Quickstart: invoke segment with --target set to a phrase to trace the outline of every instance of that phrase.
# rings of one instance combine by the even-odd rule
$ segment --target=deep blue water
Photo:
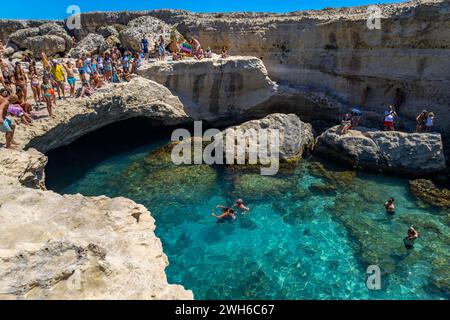
[[[256,174],[200,166],[175,168],[163,161],[160,153],[151,155],[151,152],[167,143],[167,135],[156,135],[142,146],[124,150],[114,144],[99,158],[95,139],[88,139],[50,155],[51,162],[47,171],[48,187],[62,193],[80,193],[87,195],[125,196],[145,205],[156,219],[157,228],[156,233],[161,239],[170,264],[166,270],[169,282],[180,284],[194,291],[195,299],[448,299],[448,264],[450,255],[448,213],[417,202],[409,192],[407,180],[383,176],[360,174],[343,184],[332,182],[311,169],[315,159],[306,160],[293,170],[270,178],[262,178]],[[219,213],[215,205],[228,203],[238,197],[244,198],[251,209],[249,214],[240,216],[232,223],[218,224],[211,212]],[[382,290],[369,291],[366,286],[366,269],[369,264],[379,264],[382,271]],[[422,235],[413,251],[406,251],[402,241],[409,224],[417,224]],[[397,213],[394,218],[387,217],[383,210],[383,202],[390,197],[396,198]],[[72,158],[80,154],[81,144],[84,151],[78,158]],[[317,188],[317,184],[334,188]]]

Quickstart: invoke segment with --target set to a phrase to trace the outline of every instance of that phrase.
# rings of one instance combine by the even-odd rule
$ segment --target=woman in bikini
[[[31,84],[31,88],[33,93],[33,97],[36,104],[36,107],[40,106],[43,99],[41,96],[40,84],[39,77],[37,71],[35,59],[30,62],[29,71],[29,76]]]
[[[52,91],[54,95],[54,92],[52,86],[52,85],[47,77],[43,77],[41,88],[46,104],[48,113],[50,117],[53,117],[52,108]]]
[[[1,65],[2,79],[2,84],[5,89],[11,94],[12,92],[12,80],[8,70],[8,65],[5,63]]]
[[[16,92],[18,88],[22,89],[22,90],[24,97],[24,102],[27,102],[27,78],[24,72],[21,67],[20,62],[16,62],[14,70],[14,77],[16,89]]]

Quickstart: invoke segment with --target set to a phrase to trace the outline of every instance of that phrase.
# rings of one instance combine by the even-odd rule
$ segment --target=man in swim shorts
[[[0,97],[0,132],[6,133],[5,134],[5,138],[6,140],[5,147],[9,149],[13,145],[17,145],[17,143],[15,143],[13,139],[15,130],[15,124],[13,120],[8,118],[7,117],[8,108],[9,104],[9,100],[2,97]]]

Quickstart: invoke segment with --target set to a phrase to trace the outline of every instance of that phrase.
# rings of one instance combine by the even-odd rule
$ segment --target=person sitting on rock
[[[384,121],[384,130],[387,131],[393,131],[395,130],[394,121],[394,117],[398,115],[396,113],[393,109],[393,106],[390,106],[390,109],[386,111],[385,110]]]
[[[209,59],[213,57],[212,51],[210,47],[208,47],[205,52],[205,58]]]
[[[394,200],[395,202],[394,198],[390,198],[384,205],[385,209],[386,209],[386,213],[390,215],[394,215],[395,213],[395,209]]]
[[[425,131],[428,132],[432,132],[432,129],[434,125],[434,114],[435,113],[432,112],[428,113],[425,123],[425,127],[426,127]]]
[[[342,136],[343,135],[344,135],[348,133],[348,132],[352,127],[352,123],[350,114],[346,114],[341,122],[340,132]]]
[[[361,120],[363,114],[359,108],[353,108],[351,111],[351,124],[352,128],[354,128],[358,127]]]
[[[413,227],[415,226],[411,226],[408,230],[406,239],[405,237],[404,239],[404,243],[407,250],[411,250],[414,248],[414,244],[415,242],[420,236],[419,232]]]
[[[20,102],[18,97],[16,96],[18,95],[10,95],[9,100],[8,113],[12,115],[13,116],[20,118],[22,123],[26,125],[30,125],[32,121],[30,114],[26,113],[22,107],[19,103]]]
[[[423,110],[416,118],[416,132],[419,133],[423,132],[425,129],[425,123],[427,119],[428,110]]]

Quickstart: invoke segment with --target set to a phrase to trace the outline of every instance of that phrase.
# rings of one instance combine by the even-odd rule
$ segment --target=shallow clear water
[[[145,205],[156,219],[157,228],[156,233],[161,239],[170,264],[166,270],[169,282],[181,284],[194,291],[195,299],[448,299],[448,265],[450,254],[448,231],[448,213],[417,203],[408,190],[407,180],[382,176],[360,174],[347,182],[343,180],[331,182],[312,169],[312,160],[305,161],[294,170],[274,178],[262,178],[257,175],[202,166],[177,169],[163,161],[159,154],[148,155],[151,151],[163,145],[167,141],[161,140],[137,149],[108,157],[83,169],[74,181],[53,188],[60,193],[80,193],[87,195],[125,196]],[[235,222],[218,224],[211,212],[219,213],[216,205],[229,203],[238,197],[244,198],[252,211],[246,215],[239,215]],[[366,267],[371,264],[379,264],[382,271],[382,290],[369,291],[366,286]],[[409,224],[417,224],[422,234],[413,251],[406,251],[402,242]],[[389,197],[395,197],[398,211],[394,218],[387,217],[383,210],[383,202]],[[71,166],[59,164],[61,170],[76,171],[83,163],[76,163]],[[50,170],[47,175],[54,181],[58,180]],[[318,184],[332,189],[316,188]]]

